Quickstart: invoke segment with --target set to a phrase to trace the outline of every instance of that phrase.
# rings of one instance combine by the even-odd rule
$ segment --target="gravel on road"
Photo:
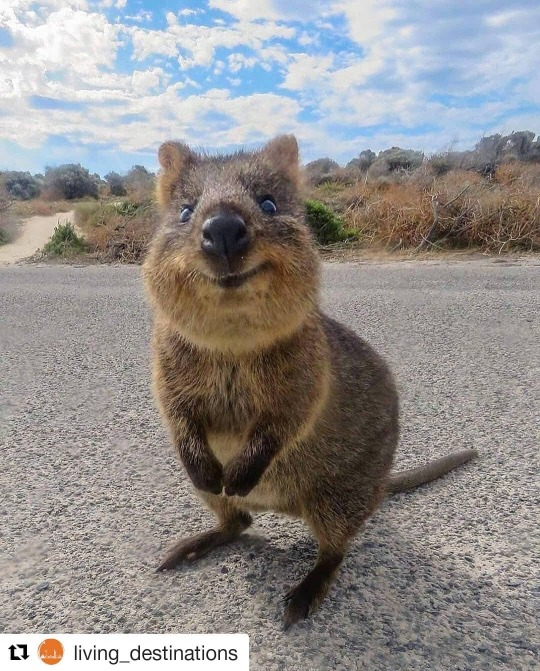
[[[249,633],[253,671],[519,670],[540,668],[539,600],[540,262],[497,263],[486,261],[325,265],[322,297],[326,310],[361,333],[386,356],[395,371],[402,398],[402,437],[397,467],[407,467],[454,450],[476,447],[481,457],[436,483],[387,501],[354,543],[330,595],[314,618],[284,633],[281,596],[306,573],[315,556],[316,546],[300,522],[268,514],[260,515],[246,536],[189,568],[157,575],[153,569],[177,538],[209,527],[213,520],[198,502],[174,454],[153,403],[149,381],[150,320],[138,267],[23,266],[0,268],[1,445],[0,494],[0,631],[16,633],[162,633]]]

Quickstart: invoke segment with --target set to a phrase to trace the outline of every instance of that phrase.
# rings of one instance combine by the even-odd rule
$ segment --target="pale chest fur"
[[[243,449],[246,444],[249,437],[249,430],[246,428],[243,432],[227,433],[216,431],[207,426],[206,433],[207,441],[210,449],[223,466],[224,466]]]
[[[222,465],[225,465],[244,448],[249,437],[249,431],[247,430],[241,434],[237,434],[217,433],[209,429],[206,433],[208,444],[211,450]],[[279,510],[282,498],[275,489],[271,478],[263,477],[260,483],[245,497],[238,498],[238,502],[240,506],[253,510]]]

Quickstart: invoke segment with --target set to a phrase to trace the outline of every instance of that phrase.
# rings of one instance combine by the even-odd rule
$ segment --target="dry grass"
[[[73,209],[74,205],[73,201],[60,200],[50,201],[40,197],[32,200],[22,201],[14,201],[12,210],[15,216],[22,218],[28,218],[34,216],[48,216],[53,215],[59,212],[67,212]]]
[[[334,190],[329,195],[327,186],[317,195],[320,199],[331,203],[342,215],[348,228],[358,233],[363,245],[389,249],[449,249],[480,248],[486,251],[499,253],[515,249],[531,251],[540,249],[540,165],[515,162],[501,166],[491,180],[472,172],[456,170],[436,178],[425,168],[404,176],[398,181],[361,181],[351,186]]]
[[[86,203],[79,205],[76,209],[75,220],[94,256],[104,262],[140,263],[155,229],[157,218],[156,207],[152,201],[138,204],[121,200],[122,205],[111,202],[103,204],[95,203]]]

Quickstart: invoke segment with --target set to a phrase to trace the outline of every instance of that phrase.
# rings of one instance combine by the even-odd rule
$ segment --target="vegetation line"
[[[428,157],[421,152],[395,147],[377,153],[366,148],[343,168],[327,157],[305,165],[307,188],[305,208],[307,222],[322,249],[333,251],[340,248],[419,252],[423,250],[476,249],[491,253],[540,250],[540,141],[531,131],[521,131],[506,136],[496,135],[482,138],[472,150],[460,152],[452,150]],[[13,236],[15,220],[36,214],[47,215],[75,208],[75,220],[58,227],[44,251],[47,256],[87,256],[103,262],[140,263],[157,223],[158,213],[154,198],[155,176],[143,166],[135,165],[124,176],[110,171],[103,179],[77,163],[46,168],[44,175],[13,171],[0,173],[0,245],[5,245]]]

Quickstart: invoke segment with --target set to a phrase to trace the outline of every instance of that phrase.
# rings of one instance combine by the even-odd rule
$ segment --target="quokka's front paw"
[[[257,472],[249,463],[241,459],[234,459],[226,465],[224,469],[223,476],[224,491],[227,496],[246,496],[256,485],[260,479],[262,473]]]
[[[223,489],[223,473],[221,465],[217,460],[209,459],[198,465],[198,469],[189,469],[188,473],[194,485],[197,489],[217,495],[221,494]]]

